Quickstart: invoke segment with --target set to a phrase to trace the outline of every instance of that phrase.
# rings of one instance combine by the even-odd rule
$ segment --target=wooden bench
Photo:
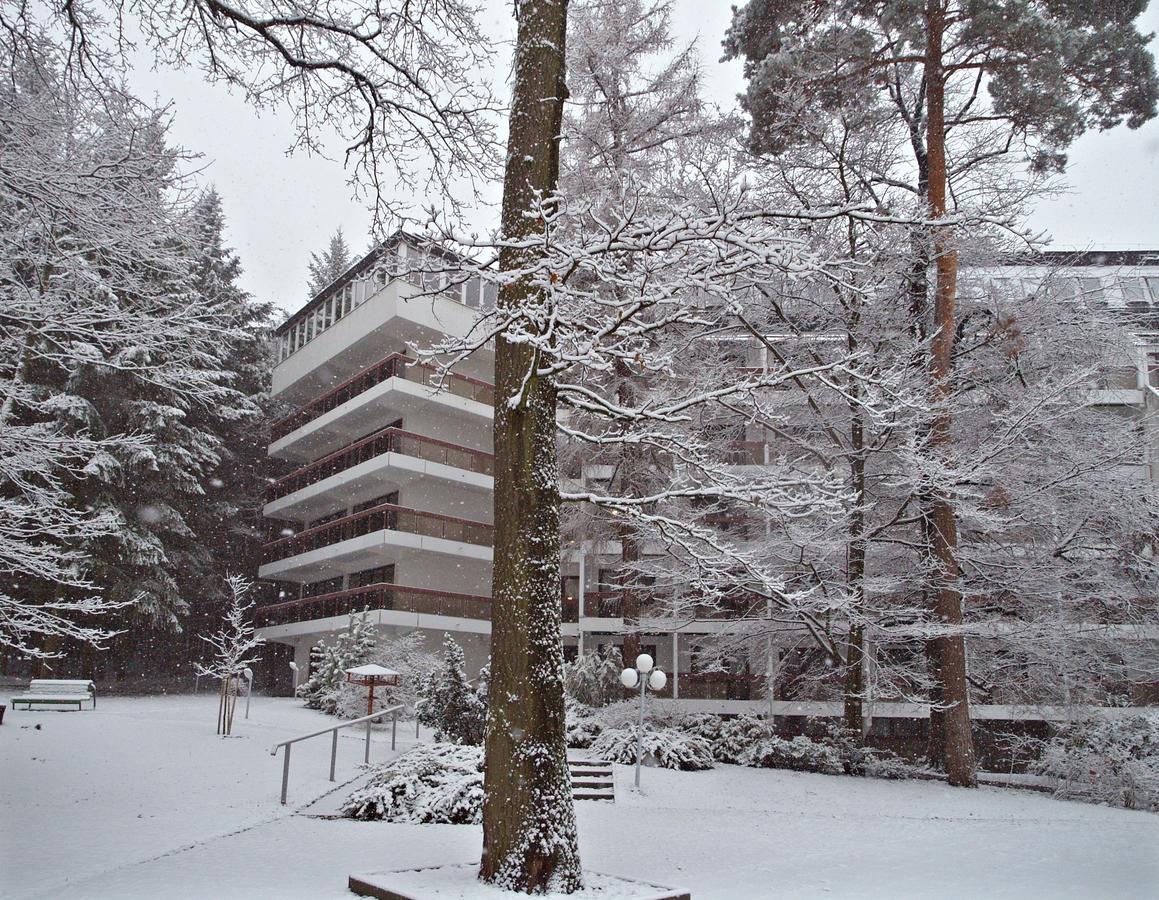
[[[86,680],[35,679],[30,682],[29,688],[24,694],[12,698],[11,703],[14,711],[22,702],[28,710],[34,705],[75,705],[78,711],[83,709],[83,703],[90,700],[94,709],[96,702],[96,688],[94,682]]]

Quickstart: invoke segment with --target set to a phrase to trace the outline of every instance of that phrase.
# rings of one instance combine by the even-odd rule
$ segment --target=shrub
[[[775,730],[768,721],[750,716],[740,716],[722,722],[712,746],[713,757],[718,761],[743,765],[756,765],[754,755],[758,746],[767,741],[776,740]]]
[[[623,669],[621,650],[613,645],[604,645],[594,652],[584,654],[574,662],[567,665],[565,675],[565,689],[568,696],[580,703],[590,707],[602,707],[622,699],[624,691],[619,678]]]
[[[1038,773],[1058,779],[1056,797],[1085,799],[1116,806],[1159,811],[1159,717],[1138,715],[1119,719],[1094,717],[1059,729],[1057,734],[1047,741],[1042,754],[1034,768]]]
[[[706,740],[674,728],[658,727],[646,723],[642,735],[642,751],[644,760],[653,759],[659,767],[689,771],[709,769],[714,767],[712,748]],[[636,727],[622,727],[603,730],[590,746],[592,756],[600,759],[623,764],[634,764],[636,760]]]
[[[784,769],[825,774],[843,774],[845,770],[840,750],[831,744],[818,742],[800,735],[789,740],[773,736],[758,741],[751,750],[749,766]]]
[[[566,739],[568,747],[580,749],[585,749],[589,747],[602,730],[602,724],[592,713],[591,709],[577,702],[570,697],[565,697],[566,725]]]
[[[682,717],[675,725],[687,733],[706,739],[711,743],[715,743],[719,738],[724,719],[718,715],[705,713],[707,714],[690,714]]]
[[[452,824],[480,824],[482,820],[483,792],[482,748],[449,744],[432,744],[420,746],[376,769],[368,784],[354,792],[339,811],[347,818],[413,823]]]

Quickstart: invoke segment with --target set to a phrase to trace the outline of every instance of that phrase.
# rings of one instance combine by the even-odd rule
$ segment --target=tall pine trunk
[[[519,892],[574,891],[582,885],[572,794],[566,758],[559,559],[560,551],[555,432],[556,395],[551,380],[535,377],[536,351],[499,337],[496,344],[494,443],[495,459],[495,558],[493,584],[490,704],[485,746],[485,785],[481,879]],[[533,235],[543,226],[527,216],[537,198],[551,195],[557,186],[564,83],[567,0],[523,0],[516,4],[518,31],[502,213],[503,238],[511,242]],[[500,307],[515,310],[538,301],[537,289],[522,279],[501,286]],[[504,248],[499,259],[503,272],[519,269],[534,261],[534,251]]]
[[[943,755],[950,785],[976,786],[975,758],[969,710],[965,641],[960,633],[935,637],[930,657],[937,662],[931,674],[935,677],[940,697],[945,706],[938,729],[931,727],[931,744],[941,735],[945,746],[932,746],[933,755]],[[944,457],[951,443],[951,416],[945,405],[950,389],[951,362],[956,319],[957,255],[947,241],[943,228],[935,228],[933,240],[936,274],[930,372],[933,383],[933,400],[937,407],[930,429],[929,443],[932,452]],[[927,93],[927,137],[929,176],[929,211],[932,220],[942,219],[947,213],[947,176],[945,134],[945,74],[942,66],[945,19],[944,0],[929,0],[926,7],[927,35],[925,70]],[[957,539],[955,515],[951,500],[940,490],[933,491],[926,512],[930,561],[934,581],[932,593],[934,615],[939,625],[960,626],[963,620],[961,596],[958,588]]]

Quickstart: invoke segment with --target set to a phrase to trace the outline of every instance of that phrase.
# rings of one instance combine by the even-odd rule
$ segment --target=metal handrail
[[[332,732],[332,741],[329,777],[330,782],[336,781],[335,774],[338,734],[339,730],[366,722],[366,730],[364,764],[369,764],[371,729],[371,722],[387,715],[392,715],[391,751],[396,749],[398,711],[405,709],[405,705],[397,705],[372,714],[340,723],[332,727],[296,737],[275,744],[270,753],[275,757],[279,749],[284,748],[283,774],[280,799],[282,805],[286,805],[288,786],[291,746],[296,743]]]

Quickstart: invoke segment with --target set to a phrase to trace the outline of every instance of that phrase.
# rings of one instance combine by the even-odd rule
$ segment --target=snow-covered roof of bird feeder
[[[347,682],[368,686],[373,685],[377,686],[384,685],[397,685],[401,676],[399,672],[390,669],[376,664],[367,664],[344,670]]]

